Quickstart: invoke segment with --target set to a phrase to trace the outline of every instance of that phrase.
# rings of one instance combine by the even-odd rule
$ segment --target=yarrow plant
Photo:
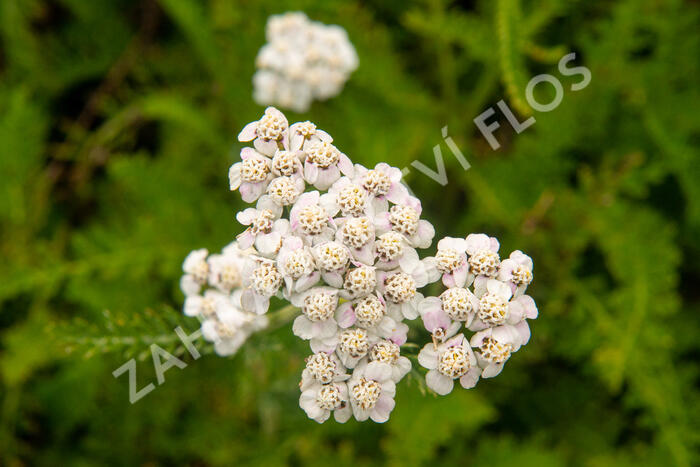
[[[473,388],[481,378],[497,377],[510,357],[530,340],[529,320],[538,317],[534,300],[524,293],[534,277],[532,259],[518,250],[502,261],[497,240],[484,234],[470,234],[465,237],[445,237],[438,241],[436,255],[421,259],[418,251],[430,247],[435,233],[431,224],[422,218],[421,202],[401,183],[401,171],[384,163],[369,169],[353,162],[335,146],[332,137],[309,121],[289,125],[285,115],[269,106],[261,118],[243,128],[237,139],[253,144],[241,150],[241,159],[229,171],[230,190],[239,190],[243,199],[256,205],[245,209],[236,216],[245,229],[220,255],[208,255],[206,250],[194,250],[184,261],[181,285],[186,297],[185,314],[202,317],[204,338],[214,341],[217,354],[232,355],[252,333],[264,329],[272,296],[284,299],[299,311],[292,326],[293,334],[308,342],[311,352],[302,371],[299,404],[310,418],[320,423],[333,416],[338,423],[353,418],[385,423],[393,409],[396,384],[412,370],[412,363],[401,350],[420,347],[407,345],[408,321],[419,319],[432,338],[413,358],[426,370],[425,384],[440,396],[452,392],[456,382],[465,389]],[[424,296],[419,289],[441,280],[444,290],[438,296]]]
[[[358,57],[343,28],[336,25],[328,25],[310,20],[303,12],[289,12],[279,15],[274,15],[269,18],[266,28],[266,36],[268,43],[261,48],[256,59],[257,72],[253,75],[254,93],[254,100],[262,105],[276,105],[299,112],[307,111],[313,100],[325,100],[339,94],[350,75],[358,66]]]

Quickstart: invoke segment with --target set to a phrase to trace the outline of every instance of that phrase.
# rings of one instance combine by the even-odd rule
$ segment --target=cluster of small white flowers
[[[524,293],[533,278],[533,264],[530,257],[517,250],[512,253],[508,259],[501,261],[498,252],[500,246],[497,239],[483,234],[469,234],[466,239],[445,237],[439,241],[436,255],[425,259],[442,275],[442,282],[447,288],[439,297],[426,297],[419,306],[425,328],[432,333],[433,342],[425,345],[418,355],[418,362],[429,371],[426,376],[426,385],[442,396],[451,392],[456,378],[463,387],[469,389],[476,385],[480,377],[487,378],[498,376],[509,357],[529,341],[531,333],[526,319],[536,319],[538,312],[534,300]],[[469,340],[459,331],[463,328],[475,332]]]
[[[463,387],[473,387],[480,377],[496,377],[506,360],[530,338],[526,320],[537,317],[534,301],[523,292],[532,279],[532,260],[518,250],[502,262],[498,254],[499,242],[483,234],[439,240],[437,254],[421,260],[417,250],[429,247],[435,234],[432,225],[421,217],[422,205],[401,182],[401,171],[382,162],[370,170],[353,162],[334,145],[332,137],[309,121],[289,125],[285,115],[269,106],[260,120],[248,124],[239,135],[239,140],[253,144],[241,150],[241,160],[229,169],[230,190],[238,190],[245,201],[256,205],[238,213],[237,220],[247,228],[222,255],[205,260],[206,252],[194,251],[184,263],[183,289],[188,296],[185,308],[188,314],[212,315],[218,298],[225,297],[229,307],[248,317],[265,317],[272,297],[284,299],[300,310],[291,328],[296,336],[309,342],[311,353],[302,372],[300,405],[310,418],[322,423],[332,415],[341,423],[353,416],[358,420],[387,421],[394,406],[395,385],[412,369],[411,361],[401,354],[401,346],[406,343],[408,326],[404,321],[420,318],[434,339],[419,352],[418,361],[428,369],[426,384],[438,394],[448,394],[458,377]],[[426,297],[418,290],[441,279],[447,289],[438,297]],[[475,333],[469,340],[459,332],[462,326]],[[234,263],[239,274],[223,273]],[[199,294],[206,283],[217,289]]]
[[[358,57],[343,28],[336,25],[328,25],[310,20],[303,12],[289,12],[284,14],[271,16],[268,20],[266,31],[267,43],[260,50],[256,59],[257,71],[253,78],[255,101],[262,105],[276,105],[299,112],[306,111],[313,100],[324,100],[339,94],[349,76],[358,67]]]
[[[262,316],[244,310],[241,303],[243,266],[251,251],[241,250],[235,240],[223,249],[220,254],[209,254],[206,249],[193,250],[186,258],[183,264],[184,274],[181,279],[181,289],[185,295],[184,312],[187,316],[197,317],[200,321],[202,334],[206,340],[214,343],[215,352],[221,356],[227,356],[235,353],[251,334],[267,327],[268,321],[266,316]]]

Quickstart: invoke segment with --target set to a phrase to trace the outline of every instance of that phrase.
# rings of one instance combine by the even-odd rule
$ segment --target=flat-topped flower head
[[[311,191],[301,195],[292,208],[290,212],[290,219],[292,231],[304,239],[309,244],[314,244],[324,240],[327,241],[332,239],[334,233],[333,228],[330,223],[330,217],[323,206],[319,204],[320,199],[320,195],[318,191]]]
[[[339,179],[341,175],[352,176],[353,172],[353,167],[352,163],[348,157],[337,149],[333,144],[327,141],[320,140],[309,144],[305,150],[306,156],[304,164],[304,176],[307,182],[320,190],[326,190]]]
[[[386,298],[393,303],[400,304],[405,303],[413,299],[416,294],[416,283],[412,276],[402,272],[398,272],[390,275],[385,279],[384,284],[385,288],[384,290]]]
[[[389,214],[389,220],[394,230],[409,237],[415,235],[418,229],[419,214],[413,207],[406,205],[395,205],[390,208]]]
[[[314,420],[319,423],[324,423],[329,417],[332,412],[337,422],[343,423],[349,419],[352,415],[350,406],[348,403],[348,396],[347,385],[341,381],[340,383],[320,384],[316,383],[306,388],[301,394],[299,401],[299,405],[306,413],[309,418]]]
[[[333,241],[329,241],[314,247],[313,252],[317,262],[318,267],[325,271],[334,272],[344,270],[349,261],[350,255],[348,249],[340,243]]]
[[[498,279],[507,283],[511,286],[514,296],[519,296],[523,294],[528,286],[533,280],[533,263],[531,258],[518,249],[510,254],[509,258],[502,261],[499,268]]]
[[[386,422],[395,405],[394,399],[395,391],[395,384],[392,378],[393,373],[390,365],[379,362],[372,362],[362,365],[356,369],[348,383],[349,393],[353,414],[358,421],[363,421],[369,418],[378,423]]]
[[[345,276],[344,287],[345,298],[355,298],[364,296],[373,293],[377,285],[377,280],[376,271],[373,267],[363,265],[349,270]]]
[[[351,217],[335,221],[341,224],[336,233],[336,239],[351,249],[352,254],[355,259],[369,265],[374,264],[374,250],[375,230],[372,222],[367,216],[361,217]]]
[[[202,286],[207,283],[209,275],[209,263],[207,262],[208,250],[204,249],[199,249],[190,252],[183,262],[183,272],[185,273],[181,279],[180,285],[183,292],[186,296],[191,295],[199,294]]]
[[[315,270],[315,262],[310,250],[298,237],[290,236],[283,241],[283,245],[277,257],[277,264],[279,269],[283,276],[286,287],[287,294],[304,291],[316,283],[320,278],[319,272]]]
[[[335,355],[334,353],[321,352],[317,352],[305,359],[305,368],[302,373],[302,379],[300,383],[300,387],[302,391],[306,389],[314,383],[323,384],[328,384],[332,382],[338,382],[347,380],[350,376],[346,372],[345,368]]]
[[[485,291],[479,300],[479,308],[475,317],[468,327],[473,332],[495,327],[506,329],[518,338],[513,340],[521,345],[527,342],[530,336],[529,326],[525,320],[537,318],[538,311],[533,299],[527,295],[523,295],[513,298],[510,286],[506,283],[493,279],[486,281]]]
[[[265,155],[272,156],[278,148],[288,146],[288,122],[285,116],[280,111],[273,107],[268,107],[259,121],[252,122],[245,126],[238,136],[238,140],[242,142],[254,141],[254,145],[258,151]]]
[[[304,154],[300,151],[277,150],[271,161],[271,171],[274,176],[288,176],[297,175],[301,176],[303,168],[300,159]]]
[[[392,380],[397,383],[409,372],[412,366],[409,359],[400,355],[400,346],[391,341],[384,340],[376,343],[371,347],[369,355],[369,361],[382,363],[390,365],[392,369]]]
[[[440,395],[450,394],[454,386],[454,380],[459,379],[461,385],[467,389],[474,387],[478,381],[481,371],[477,364],[477,360],[468,342],[462,334],[459,334],[438,345],[429,342],[419,353],[418,360],[423,367],[429,370],[426,376],[426,382],[428,387]]]
[[[282,176],[272,180],[267,188],[267,193],[276,204],[280,206],[288,206],[294,203],[304,191],[304,183],[302,177],[292,177]]]
[[[501,327],[488,328],[473,335],[470,341],[470,345],[476,349],[475,353],[479,366],[482,370],[482,375],[485,379],[497,376],[502,370],[505,363],[510,357],[515,352],[524,344],[522,335],[515,327],[509,326],[499,326]]]
[[[375,247],[378,261],[385,263],[392,263],[398,260],[403,254],[405,248],[407,248],[404,237],[400,234],[394,231],[389,231],[379,236],[375,243]]]
[[[390,207],[388,212],[378,212],[376,222],[382,232],[392,230],[405,236],[407,241],[412,247],[419,248],[426,248],[430,246],[435,233],[433,226],[427,221],[420,218],[422,207],[420,201],[413,197],[405,196],[401,204],[396,204]],[[377,205],[375,204],[373,209],[378,210]]]
[[[293,326],[293,330],[294,334],[303,339],[308,340],[315,339],[321,341],[327,340],[335,335],[337,330],[337,324],[333,318],[338,302],[338,290],[334,288],[321,286],[319,287],[314,287],[302,293],[293,295],[291,299],[292,304],[301,308],[302,314],[295,319]]]
[[[375,295],[368,295],[353,301],[353,308],[356,319],[355,324],[360,327],[365,328],[372,328],[378,325],[386,313],[386,305]]]
[[[460,287],[455,287],[446,289],[440,296],[441,308],[451,320],[456,321],[463,322],[467,325],[471,322],[475,313],[479,308],[479,301],[473,293],[467,289]]]
[[[303,150],[308,149],[309,146],[320,141],[323,142],[332,143],[333,139],[329,134],[322,130],[318,129],[316,125],[309,121],[294,123],[290,128],[290,148],[293,150]]]
[[[499,271],[500,259],[498,252],[500,246],[497,239],[483,234],[471,234],[466,237],[466,251],[468,255],[469,271],[468,286],[477,278],[482,279],[495,278]],[[478,283],[475,287],[479,287]]]
[[[248,227],[245,231],[237,236],[238,243],[241,248],[249,248],[254,245],[258,253],[266,257],[272,257],[278,253],[282,243],[282,238],[288,234],[290,229],[288,220],[279,218],[283,209],[271,200],[270,196],[263,196],[258,200],[256,208],[247,208],[236,215],[236,219],[243,225]]]
[[[241,161],[233,164],[230,168],[228,173],[230,189],[232,191],[239,190],[244,201],[250,203],[255,201],[264,193],[273,177],[271,170],[271,162],[269,158],[252,148],[246,147],[241,150]]]

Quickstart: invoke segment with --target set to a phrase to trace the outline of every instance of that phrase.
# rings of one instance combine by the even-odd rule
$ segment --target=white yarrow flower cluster
[[[243,293],[243,267],[251,251],[241,249],[238,243],[234,241],[223,249],[220,254],[209,254],[206,249],[193,250],[186,258],[183,264],[184,275],[181,280],[181,289],[185,295],[184,312],[187,316],[197,317],[201,323],[201,331],[204,339],[214,343],[214,351],[221,356],[233,355],[252,334],[265,328],[268,322],[267,317],[257,315],[243,309],[241,301]]]
[[[205,338],[229,339],[216,348],[219,354],[232,354],[253,331],[263,328],[272,297],[288,301],[299,312],[292,325],[293,334],[309,343],[312,354],[307,358],[300,385],[300,406],[310,418],[320,423],[332,417],[340,423],[353,418],[385,423],[393,409],[396,385],[411,369],[411,360],[401,353],[409,328],[406,322],[420,317],[433,339],[417,354],[418,363],[427,369],[426,384],[441,396],[452,391],[456,379],[465,388],[474,387],[480,378],[496,377],[509,357],[530,339],[528,320],[538,316],[533,299],[523,293],[532,280],[532,259],[518,250],[507,259],[500,261],[498,240],[479,233],[462,238],[445,237],[438,242],[436,255],[421,259],[418,250],[429,247],[435,234],[432,225],[422,218],[422,205],[401,182],[401,171],[382,162],[372,169],[355,164],[333,144],[333,138],[310,122],[290,123],[280,111],[270,106],[259,120],[246,125],[238,139],[253,144],[241,150],[241,160],[229,169],[230,190],[239,190],[244,201],[256,204],[239,212],[237,218],[245,229],[221,255],[208,256],[206,250],[194,250],[185,261],[182,288],[186,295],[185,314],[203,316]],[[447,289],[436,297],[425,297],[419,289],[441,280]]]
[[[306,112],[313,100],[324,100],[339,94],[350,75],[358,66],[358,57],[343,28],[336,25],[327,25],[311,20],[302,12],[289,12],[284,14],[271,16],[268,20],[266,31],[267,43],[260,50],[256,59],[257,71],[253,77],[255,101],[262,105],[276,105],[299,112]]]

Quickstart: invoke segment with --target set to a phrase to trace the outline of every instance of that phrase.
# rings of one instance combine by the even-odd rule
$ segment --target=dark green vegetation
[[[148,464],[231,465],[428,465],[698,465],[700,436],[700,295],[700,13],[697,2],[664,0],[588,1],[330,1],[126,0],[1,0],[0,19],[0,465],[127,465]],[[298,407],[296,386],[308,345],[294,338],[288,325],[253,339],[231,360],[209,355],[166,373],[166,382],[135,405],[129,405],[127,378],[114,379],[110,373],[132,356],[138,357],[138,387],[155,381],[149,348],[153,341],[182,356],[171,330],[178,324],[192,332],[199,323],[181,316],[180,263],[189,250],[203,246],[217,251],[241,230],[233,216],[242,205],[238,194],[228,193],[227,170],[241,148],[234,135],[263,112],[251,99],[251,78],[267,15],[301,9],[312,18],[345,26],[358,51],[361,64],[341,95],[291,119],[315,120],[353,160],[370,166],[382,160],[402,168],[415,159],[435,168],[432,147],[441,143],[450,181],[444,188],[414,170],[407,178],[440,236],[484,231],[501,238],[503,254],[519,247],[535,259],[535,281],[529,290],[541,309],[530,344],[512,358],[501,376],[441,399],[423,394],[415,377],[398,386],[397,407],[388,424],[314,424]],[[530,110],[523,95],[528,79],[541,72],[558,75],[556,61],[572,50],[592,72],[591,85],[577,93],[568,89],[579,77],[561,77],[566,92],[562,104],[551,113],[533,113],[538,123],[518,136],[502,120],[500,151],[491,151],[471,120],[503,97],[522,119]],[[443,142],[440,130],[445,124],[473,167],[464,173]]]

